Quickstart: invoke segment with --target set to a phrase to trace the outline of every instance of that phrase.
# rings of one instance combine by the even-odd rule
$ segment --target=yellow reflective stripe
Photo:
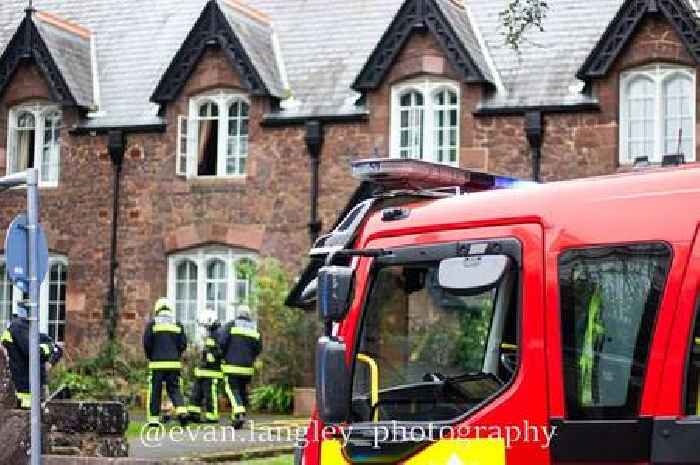
[[[13,343],[13,339],[11,334],[9,330],[5,330],[0,338],[0,343],[4,342]]]
[[[208,363],[214,363],[216,360],[213,354],[209,353],[207,353],[206,358]]]
[[[180,406],[175,408],[175,413],[178,415],[183,415],[187,414],[187,408],[184,406]]]
[[[153,361],[149,363],[149,368],[157,370],[160,369],[181,369],[181,361]]]
[[[501,349],[506,350],[518,350],[518,345],[506,343],[502,343],[501,345]]]
[[[695,340],[695,345],[700,346],[700,337],[696,337]]]
[[[153,332],[164,332],[181,333],[182,329],[179,325],[170,323],[158,323],[153,326]]]
[[[219,420],[218,405],[218,395],[217,388],[218,382],[214,380],[211,384],[211,400],[213,411],[205,413],[208,420]]]
[[[215,421],[219,420],[219,417],[217,413],[211,412],[206,412],[205,415],[205,419],[209,421]]]
[[[248,367],[233,365],[227,365],[223,364],[221,368],[223,373],[230,374],[247,375],[252,376],[254,373],[254,367]]]
[[[231,414],[233,418],[237,414],[242,414],[247,412],[244,406],[238,404],[236,400],[235,396],[230,386],[228,378],[225,378],[224,381],[225,389],[231,405]]]
[[[233,335],[238,335],[255,339],[259,339],[260,338],[260,334],[256,330],[248,328],[244,328],[232,327],[230,330],[230,334]]]
[[[213,338],[209,337],[207,337],[205,343],[206,347],[216,347],[216,342]]]
[[[437,441],[403,463],[409,465],[442,464],[461,463],[465,464],[502,465],[506,465],[506,455],[505,440],[501,438],[485,438],[483,439],[445,439]]]
[[[200,378],[214,378],[218,379],[222,377],[222,373],[219,371],[199,368],[195,368],[194,372],[194,376]]]
[[[374,411],[373,420],[375,422],[379,420],[378,409],[375,408],[379,401],[379,369],[375,360],[371,357],[365,354],[359,353],[357,356],[358,361],[364,362],[369,365],[371,382],[370,398],[371,406]]]
[[[51,354],[51,349],[49,345],[47,344],[40,344],[40,348],[46,357],[47,356]]]
[[[190,413],[201,413],[201,407],[196,406],[192,405],[190,405],[187,407],[187,411]]]
[[[31,408],[31,401],[32,397],[31,393],[21,392],[16,392],[16,396],[18,399],[20,403],[20,407],[24,409],[29,408]]]

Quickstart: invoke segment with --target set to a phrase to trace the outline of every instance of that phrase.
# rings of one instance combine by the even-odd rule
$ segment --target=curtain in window
[[[206,266],[206,306],[216,311],[220,321],[226,321],[230,318],[227,314],[227,284],[228,276],[226,264],[223,260],[217,259],[211,259]]]
[[[199,175],[216,175],[217,168],[219,113],[218,106],[212,102],[207,102],[200,107],[199,112],[199,130],[197,148],[197,162]]]
[[[44,135],[42,148],[41,181],[53,183],[58,181],[59,175],[60,145],[59,140],[60,130],[62,126],[61,114],[58,112],[53,112],[46,116],[44,127]]]
[[[639,77],[631,81],[628,87],[627,98],[627,151],[628,161],[632,162],[639,157],[648,157],[650,161],[655,156],[654,151],[655,112],[656,102],[654,81],[645,77]]]
[[[55,263],[50,267],[49,278],[48,320],[48,334],[57,342],[64,342],[65,338],[66,314],[66,286],[67,268],[64,263]]]
[[[16,134],[14,140],[17,145],[15,155],[14,171],[22,171],[34,166],[34,158],[35,136],[36,122],[35,118],[31,113],[23,112],[17,117]]]
[[[229,107],[228,141],[227,146],[226,175],[244,175],[246,171],[246,164],[248,149],[248,130],[249,108],[247,103],[240,100],[236,100]]]
[[[442,89],[433,95],[434,119],[434,138],[433,142],[434,148],[434,160],[440,163],[448,163],[453,164],[457,162],[458,105],[458,99],[456,93],[447,89]]]
[[[402,95],[399,102],[400,110],[400,139],[399,156],[402,158],[423,159],[423,137],[424,115],[424,99],[423,94],[417,91],[411,91]]]
[[[181,322],[185,328],[187,335],[191,337],[195,336],[197,329],[197,266],[192,260],[184,260],[176,266],[175,293],[175,301],[176,317],[177,321]]]
[[[691,80],[684,76],[675,75],[665,80],[663,88],[664,107],[665,154],[673,154],[680,153],[684,154],[686,161],[694,153],[692,145],[694,127],[693,122],[691,94]]]

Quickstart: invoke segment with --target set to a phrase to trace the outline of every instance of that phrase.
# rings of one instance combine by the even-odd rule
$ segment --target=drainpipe
[[[542,111],[530,111],[525,114],[525,132],[531,150],[532,176],[532,181],[540,182],[541,152],[544,132],[542,115]]]
[[[319,174],[321,150],[324,139],[324,133],[322,123],[318,120],[307,120],[305,123],[305,131],[306,129],[305,141],[310,159],[310,172],[311,176],[310,197],[310,218],[308,226],[311,245],[315,242],[322,228],[322,223],[318,217]]]
[[[113,187],[113,204],[110,261],[109,288],[105,310],[105,317],[107,324],[107,331],[109,340],[114,341],[116,334],[116,330],[118,318],[118,309],[116,291],[116,272],[118,267],[117,256],[117,239],[120,185],[121,175],[125,149],[126,145],[125,136],[123,130],[110,130],[108,133],[108,152],[114,168]]]

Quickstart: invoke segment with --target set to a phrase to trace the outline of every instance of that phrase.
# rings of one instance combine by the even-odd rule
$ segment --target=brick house
[[[505,46],[498,17],[505,0],[383,0],[361,1],[311,0],[154,0],[146,3],[134,0],[35,0],[33,10],[26,10],[26,0],[3,0],[0,9],[0,174],[12,173],[33,166],[40,169],[42,214],[51,252],[50,274],[42,287],[42,325],[55,338],[80,348],[103,335],[105,316],[118,311],[119,335],[136,342],[155,298],[167,294],[176,302],[179,318],[193,326],[198,308],[212,304],[225,319],[229,304],[244,304],[250,283],[235,268],[260,256],[278,256],[290,270],[300,270],[311,239],[331,223],[357,185],[348,175],[349,160],[370,155],[417,158],[545,181],[605,174],[628,168],[636,158],[644,156],[656,164],[664,154],[682,151],[687,161],[695,160],[697,71],[700,60],[700,31],[691,0],[552,0],[544,32],[532,34],[518,54]],[[24,192],[17,190],[0,195],[0,229],[23,207]],[[6,320],[19,297],[5,280],[0,282],[0,320]]]

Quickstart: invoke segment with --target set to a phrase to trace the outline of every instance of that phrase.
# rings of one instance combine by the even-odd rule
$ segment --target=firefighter
[[[11,375],[19,408],[31,409],[31,395],[29,365],[29,325],[28,312],[24,303],[20,303],[15,310],[11,321],[0,337],[0,339],[8,357]],[[63,350],[47,335],[42,333],[39,337],[41,397],[45,397],[44,391],[47,384],[47,363],[51,366],[56,364],[62,356]]]
[[[144,351],[149,364],[148,409],[147,422],[151,425],[158,425],[160,421],[160,415],[163,383],[174,406],[176,415],[183,426],[187,423],[187,412],[181,390],[181,357],[187,346],[187,341],[183,326],[176,321],[171,303],[165,298],[159,298],[154,307],[155,315],[145,329],[143,340]]]
[[[200,364],[194,371],[195,380],[193,386],[189,404],[187,408],[190,421],[199,422],[218,423],[219,419],[218,408],[218,383],[222,376],[220,364],[220,353],[216,340],[217,333],[220,328],[216,313],[212,308],[208,308],[200,321],[200,325],[206,329],[207,333],[204,342]]]
[[[262,340],[255,323],[251,319],[250,314],[247,309],[238,309],[236,318],[224,326],[219,332],[218,343],[223,357],[221,367],[223,375],[225,389],[231,405],[231,417],[232,425],[237,429],[242,428],[245,421],[246,409],[248,405],[247,387],[251,380],[254,370],[254,363],[262,348]]]

